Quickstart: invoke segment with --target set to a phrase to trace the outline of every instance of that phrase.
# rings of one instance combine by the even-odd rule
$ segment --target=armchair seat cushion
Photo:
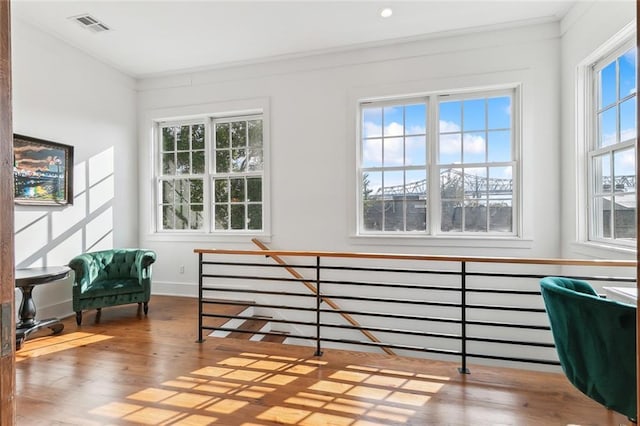
[[[86,289],[82,292],[84,297],[96,297],[108,295],[134,293],[144,291],[138,279],[129,279],[123,278],[121,279],[116,279],[96,281],[88,285]]]

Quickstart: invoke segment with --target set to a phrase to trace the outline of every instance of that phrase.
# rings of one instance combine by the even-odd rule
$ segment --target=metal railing
[[[269,321],[293,329],[286,338],[300,342],[314,342],[316,356],[322,355],[323,344],[341,347],[354,345],[378,348],[392,354],[395,350],[404,353],[424,352],[448,359],[460,359],[460,372],[468,373],[467,359],[478,359],[549,365],[559,365],[538,285],[540,277],[559,275],[588,280],[597,288],[608,283],[635,283],[635,261],[500,258],[321,252],[196,249],[199,265],[199,301],[198,342],[203,341],[205,331],[237,332],[264,335],[283,335],[274,331],[251,331],[212,323],[211,319],[253,319],[251,315],[225,314],[210,308],[216,305],[235,305],[269,312]],[[295,264],[285,263],[281,257],[296,258]],[[592,269],[592,274],[581,273],[585,268]],[[361,332],[367,339],[358,339]]]

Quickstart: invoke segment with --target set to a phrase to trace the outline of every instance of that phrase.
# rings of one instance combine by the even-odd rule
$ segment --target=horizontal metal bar
[[[322,297],[325,298],[340,300],[351,300],[386,303],[408,304],[430,306],[455,307],[461,307],[461,304],[457,303],[449,302],[438,302],[426,301],[407,299],[399,299],[377,298],[364,297],[358,296],[345,296],[334,294],[323,294]]]
[[[475,309],[498,310],[510,311],[527,312],[537,312],[544,313],[546,312],[544,308],[528,308],[513,306],[489,305],[471,305],[467,304],[467,309]]]
[[[413,336],[430,337],[461,340],[459,339],[463,338],[459,335],[444,333],[423,332],[419,331],[375,327],[357,326],[343,324],[323,323],[320,325],[323,327],[338,328],[342,329],[374,331],[377,332],[399,334]]]
[[[516,323],[509,323],[489,321],[485,321],[467,320],[467,325],[474,325],[485,326],[498,327],[517,328],[537,330],[549,330],[552,329],[548,326],[539,325],[535,325]]]
[[[400,349],[414,351],[435,353],[449,355],[458,356],[462,355],[460,351],[441,349],[431,348],[427,348],[415,346],[394,344],[389,344],[374,342],[353,340],[347,339],[325,338],[320,339],[324,342],[330,342],[348,344],[377,347],[382,348]]]
[[[270,277],[258,276],[240,275],[218,274],[203,274],[202,276],[203,278],[232,279],[240,279],[247,280],[266,281],[291,282],[303,283],[311,280],[300,278],[290,278]]]
[[[202,290],[205,291],[212,291],[223,292],[238,293],[265,294],[286,296],[295,297],[300,297],[311,298],[316,297],[312,294],[308,293],[295,293],[283,291],[258,290],[252,289],[233,288],[223,287],[203,287]]]
[[[382,268],[358,267],[336,266],[321,266],[321,270],[333,270],[356,271],[378,272],[407,273],[425,274],[446,275],[462,275],[459,271],[428,270],[411,269],[389,268]]]
[[[489,338],[475,337],[471,337],[467,336],[467,341],[473,341],[490,343],[505,344],[526,346],[555,348],[555,346],[553,343],[539,342],[532,342],[518,341],[502,339]]]
[[[357,286],[377,287],[386,288],[406,289],[421,290],[451,291],[457,292],[461,292],[461,288],[457,287],[447,286],[430,286],[420,285],[402,284],[394,283],[396,284],[379,283],[356,281],[330,280],[321,280],[322,284],[350,285]]]
[[[315,322],[311,322],[292,320],[277,319],[271,318],[251,316],[243,316],[237,315],[221,314],[203,313],[203,317],[212,318],[242,319],[243,320],[262,320],[266,322],[278,323],[283,324],[291,324],[315,327],[316,323]]]
[[[362,311],[344,310],[324,309],[320,309],[321,313],[360,315],[374,317],[382,317],[392,319],[402,319],[424,321],[438,322],[453,323],[460,324],[461,320],[452,318],[442,317],[427,317],[412,315],[392,314],[388,314],[376,312]]]

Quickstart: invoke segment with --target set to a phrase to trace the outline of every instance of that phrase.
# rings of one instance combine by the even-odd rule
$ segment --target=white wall
[[[16,267],[65,265],[76,255],[91,249],[137,246],[137,161],[135,93],[134,80],[14,17],[12,24],[13,132],[75,146],[74,187],[74,205],[65,207],[15,206],[15,249]],[[67,280],[36,288],[33,293],[40,319],[49,316],[62,316],[71,313],[71,281]],[[17,292],[17,304],[22,299]]]
[[[561,153],[562,159],[560,173],[562,189],[561,206],[562,255],[566,258],[582,258],[636,259],[634,250],[617,250],[607,249],[591,244],[579,243],[576,219],[579,215],[577,198],[581,194],[577,181],[585,178],[577,166],[577,149],[585,142],[576,136],[576,110],[577,66],[604,43],[611,38],[628,24],[635,20],[636,3],[628,1],[615,1],[613,2],[579,2],[562,21],[561,62],[562,103],[561,108]]]
[[[220,103],[266,98],[270,106],[272,233],[271,248],[345,251],[555,257],[560,255],[559,202],[560,127],[559,119],[560,86],[559,79],[559,24],[554,23],[471,34],[462,34],[389,46],[142,80],[139,84],[138,106],[141,173],[140,223],[151,215],[151,191],[142,191],[151,185],[151,118],[165,117],[166,111],[206,113]],[[364,239],[355,237],[355,129],[357,99],[364,97],[407,94],[470,87],[497,85],[506,83],[521,83],[523,96],[522,167],[523,179],[524,237],[521,241],[431,240]],[[156,292],[196,295],[197,259],[192,249],[216,247],[254,248],[247,237],[243,242],[212,238],[169,241],[155,238],[144,225],[140,230],[140,244],[157,251],[158,261],[154,268],[154,287]],[[180,265],[185,265],[185,273],[179,273]]]

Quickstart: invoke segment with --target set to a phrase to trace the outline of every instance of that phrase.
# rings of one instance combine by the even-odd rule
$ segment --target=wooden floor
[[[136,313],[136,305],[104,309],[98,323],[93,312],[86,313],[82,327],[77,327],[74,318],[66,319],[63,334],[28,340],[16,356],[17,425],[200,425],[251,426],[280,424],[293,425],[606,425],[630,424],[623,416],[611,412],[588,399],[570,385],[563,375],[473,366],[471,375],[459,375],[454,364],[354,352],[326,350],[322,357],[314,357],[312,348],[234,339],[209,338],[202,344],[195,343],[197,332],[197,300],[156,296],[151,300],[148,318]]]

